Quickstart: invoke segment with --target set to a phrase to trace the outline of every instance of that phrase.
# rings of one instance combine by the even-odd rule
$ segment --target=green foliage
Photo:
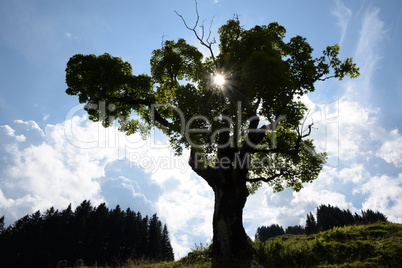
[[[266,267],[270,268],[281,267],[315,267],[319,268],[342,267],[357,267],[361,268],[366,267],[399,267],[402,260],[401,251],[402,253],[402,224],[386,223],[383,222],[369,225],[338,227],[318,234],[310,235],[295,235],[287,234],[275,237],[263,242],[256,240],[254,244],[256,251],[251,267],[259,268]],[[176,262],[169,262],[151,263],[146,261],[130,263],[121,267],[128,268],[204,268],[211,267],[210,257],[210,247],[205,247],[201,245],[195,248],[188,256]]]
[[[145,134],[153,126],[160,128],[169,138],[171,146],[179,155],[184,148],[190,148],[194,154],[203,155],[189,164],[199,174],[207,174],[201,170],[211,168],[222,169],[221,162],[229,162],[229,168],[233,170],[232,177],[242,174],[244,180],[250,183],[249,189],[253,193],[264,182],[269,182],[276,192],[291,186],[296,192],[302,188],[302,184],[316,179],[327,156],[316,151],[312,140],[304,139],[311,133],[311,126],[305,126],[303,119],[306,115],[306,106],[298,100],[303,95],[314,91],[317,82],[331,78],[357,77],[360,73],[351,58],[339,60],[339,45],[328,46],[318,58],[313,58],[313,49],[304,37],[296,36],[285,42],[286,29],[276,22],[247,29],[242,27],[237,17],[219,27],[219,53],[206,58],[199,50],[182,39],[164,42],[162,48],[154,50],[150,61],[151,75],[133,75],[131,65],[120,58],[105,54],[99,56],[77,54],[70,58],[66,70],[67,95],[77,95],[80,103],[84,103],[91,120],[102,122],[104,126],[109,126],[118,119],[120,130],[129,135],[138,132]],[[224,75],[226,83],[218,86],[210,78],[216,74]],[[239,167],[238,156],[246,161]]]
[[[132,109],[136,110],[141,115],[143,102],[132,102],[136,99],[147,99],[152,98],[151,78],[146,75],[133,76],[131,65],[118,57],[114,57],[106,53],[99,56],[78,54],[71,57],[67,64],[66,73],[66,82],[68,86],[66,93],[70,95],[77,95],[80,103],[86,103],[85,108],[89,115],[89,119],[96,122],[100,120],[106,128],[111,125],[115,119],[119,118],[122,123],[121,129],[130,133],[141,131],[140,125],[140,121],[129,119]],[[146,122],[148,118],[142,117]]]
[[[306,234],[308,235],[338,227],[353,225],[357,225],[370,224],[380,222],[387,222],[387,217],[383,214],[379,212],[375,212],[369,209],[361,211],[361,215],[357,214],[353,215],[349,210],[342,210],[337,207],[334,207],[330,205],[320,205],[317,209],[317,221],[311,212],[306,215],[306,226],[288,226],[285,232],[282,227],[277,224],[273,224],[270,226],[262,226],[258,228],[255,235],[255,239],[264,242],[269,238],[284,234]]]
[[[401,251],[402,253],[402,224],[386,223],[383,222],[369,225],[338,227],[327,231],[312,235],[295,235],[287,234],[271,238],[264,242],[257,240],[254,243],[256,250],[252,266],[256,268],[269,267],[267,268],[284,267],[361,267],[399,267],[402,260]],[[210,262],[206,261],[210,253],[210,248],[201,247],[198,247],[186,257],[179,261],[174,263],[162,263],[139,267],[159,268],[160,267],[210,267]]]
[[[331,230],[308,236],[304,235],[287,235],[271,238],[265,242],[255,241],[257,251],[256,259],[258,264],[264,267],[398,267],[402,260],[400,253],[402,249],[402,224],[378,223],[377,224],[357,226],[337,227]]]
[[[202,244],[198,245],[195,245],[195,249],[194,249],[185,257],[179,260],[179,263],[185,265],[192,265],[196,264],[201,265],[210,266],[212,261],[211,256],[212,256],[211,252],[212,248],[211,245],[206,247],[202,246],[204,245]]]
[[[312,125],[305,125],[307,108],[300,100],[301,96],[314,91],[317,82],[331,78],[358,77],[358,69],[351,59],[339,60],[339,45],[328,46],[319,58],[313,58],[313,49],[303,36],[295,36],[285,41],[286,28],[275,22],[247,29],[242,27],[238,18],[233,18],[219,29],[219,51],[215,57],[209,37],[204,41],[204,32],[197,34],[197,25],[193,28],[186,27],[193,31],[200,42],[209,49],[211,56],[205,58],[199,50],[182,39],[164,42],[162,48],[154,50],[150,59],[151,75],[134,75],[130,64],[117,57],[105,54],[99,56],[78,54],[70,58],[66,71],[67,94],[77,95],[80,103],[84,103],[90,120],[99,121],[106,127],[117,121],[120,129],[128,135],[138,132],[145,134],[153,125],[159,128],[168,136],[172,148],[180,155],[185,147],[190,150],[189,164],[198,175],[204,178],[217,194],[216,203],[218,214],[214,214],[214,220],[223,219],[222,224],[214,224],[214,264],[219,265],[222,260],[242,263],[250,260],[251,251],[245,250],[247,237],[241,226],[242,210],[249,194],[254,192],[265,182],[271,185],[276,192],[289,187],[298,192],[307,183],[316,179],[326,159],[326,154],[317,152],[312,140],[307,139],[312,130]],[[216,75],[224,77],[225,83],[213,83]],[[227,243],[236,236],[236,243]],[[156,243],[151,247],[157,249],[161,246]],[[223,217],[223,209],[229,216]]]

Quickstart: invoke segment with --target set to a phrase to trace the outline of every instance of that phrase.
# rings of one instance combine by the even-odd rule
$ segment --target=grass
[[[257,268],[268,267],[328,267],[399,267],[402,262],[402,224],[386,223],[375,223],[377,224],[355,226],[339,227],[313,235],[284,235],[275,237],[263,242],[257,241],[254,243],[256,251],[253,262],[253,267]],[[136,267],[143,268],[197,268],[210,267],[209,249],[199,246],[186,257],[176,262],[158,263],[131,263],[123,268],[132,268]]]
[[[257,241],[255,244],[257,250],[256,259],[257,267],[399,267],[402,262],[402,224],[378,223],[377,224],[356,226],[338,227],[327,231],[312,235],[284,235],[273,238],[263,243]]]

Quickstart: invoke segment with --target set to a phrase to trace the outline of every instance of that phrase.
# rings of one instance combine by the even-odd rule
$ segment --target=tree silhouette
[[[161,240],[162,246],[162,260],[164,260],[166,261],[174,259],[174,255],[172,246],[171,246],[169,234],[166,223],[163,228]]]
[[[71,57],[67,64],[66,72],[67,94],[77,95],[80,103],[84,103],[90,120],[99,121],[107,128],[117,121],[120,130],[128,135],[138,132],[146,135],[151,127],[159,127],[168,137],[172,147],[179,155],[185,147],[190,153],[189,164],[196,173],[205,180],[215,193],[215,209],[213,217],[213,237],[212,250],[214,266],[226,265],[247,266],[254,250],[243,226],[243,208],[250,193],[254,192],[264,181],[279,192],[288,186],[299,192],[303,183],[316,179],[325,161],[325,154],[316,152],[312,140],[308,138],[312,130],[312,123],[306,124],[306,106],[299,100],[301,96],[315,90],[315,82],[331,78],[358,77],[358,70],[350,58],[343,61],[338,59],[339,45],[328,46],[317,59],[312,56],[313,49],[302,36],[296,36],[284,42],[286,29],[277,23],[244,29],[236,17],[219,28],[219,54],[214,55],[212,46],[215,42],[199,22],[198,13],[195,27],[189,27],[183,18],[185,25],[194,32],[201,43],[209,49],[211,55],[205,58],[199,50],[182,39],[163,42],[162,48],[153,51],[151,59],[151,75],[133,75],[131,65],[120,58],[105,54],[99,56],[78,54]],[[218,74],[220,79],[214,79]]]
[[[255,239],[257,239],[261,241],[265,241],[270,238],[276,236],[285,234],[285,233],[282,227],[277,224],[273,224],[270,226],[263,226],[258,228],[255,237]]]
[[[387,217],[383,214],[379,212],[375,212],[370,209],[362,210],[360,215],[356,213],[353,215],[349,209],[345,210],[342,210],[337,207],[329,205],[320,205],[317,209],[317,221],[311,212],[306,215],[306,223],[305,227],[300,225],[292,226],[288,226],[284,232],[282,227],[277,224],[273,224],[270,226],[262,226],[258,228],[255,235],[255,239],[259,239],[260,241],[264,241],[272,237],[286,233],[287,234],[306,234],[308,235],[338,227],[352,225],[359,225],[376,223],[377,221],[387,222]]]
[[[0,250],[2,257],[0,264],[0,268],[5,267],[9,268],[16,267],[54,267],[59,260],[67,260],[71,267],[77,259],[83,259],[87,265],[119,265],[130,259],[147,259],[155,261],[172,261],[174,257],[169,237],[167,226],[162,229],[162,224],[155,213],[149,222],[148,217],[143,218],[140,213],[136,213],[128,208],[125,212],[117,205],[115,209],[109,210],[104,203],[94,208],[89,201],[85,200],[73,212],[71,206],[60,212],[52,207],[42,215],[39,211],[31,215],[27,215],[0,232]]]
[[[304,227],[300,225],[296,225],[294,226],[288,226],[285,231],[286,234],[292,234],[296,235],[301,234],[305,234],[305,227]]]
[[[307,217],[305,231],[306,229],[306,234],[312,234],[317,233],[317,223],[312,213],[310,212],[311,213],[307,214]]]
[[[306,225],[305,230],[306,234],[313,234],[319,232],[328,230],[334,227],[339,227],[351,225],[359,225],[375,223],[379,221],[387,222],[387,217],[383,214],[379,212],[375,212],[370,209],[366,210],[362,210],[360,215],[356,213],[353,215],[349,209],[345,210],[342,210],[336,207],[329,205],[320,205],[317,209],[317,214],[316,212],[317,221],[311,212],[307,214]]]
[[[378,212],[375,212],[369,209],[365,210],[367,211],[362,210],[362,214],[361,218],[360,218],[363,224],[367,224],[374,223],[378,221],[382,221],[386,222],[387,221],[387,217],[383,214],[377,211]]]

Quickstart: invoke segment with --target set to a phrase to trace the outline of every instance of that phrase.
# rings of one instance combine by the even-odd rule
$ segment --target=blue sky
[[[213,194],[208,185],[195,175],[187,165],[186,151],[182,157],[175,157],[164,139],[155,131],[144,141],[137,135],[126,137],[114,128],[105,129],[87,120],[76,98],[65,94],[65,69],[68,58],[77,53],[88,54],[101,54],[105,52],[121,57],[132,64],[135,74],[149,73],[149,61],[152,50],[160,48],[162,40],[182,38],[206,52],[175,14],[175,9],[190,22],[195,20],[194,2],[187,0],[162,1],[110,0],[65,1],[57,0],[2,0],[0,15],[0,215],[5,215],[8,224],[29,213],[51,207],[64,208],[70,203],[77,205],[85,199],[90,199],[95,205],[105,201],[111,208],[117,204],[148,214],[156,212],[169,226],[176,257],[183,257],[194,244],[210,242],[212,234]],[[306,214],[321,204],[330,204],[354,211],[371,208],[386,214],[391,221],[402,223],[402,123],[400,119],[402,96],[402,19],[402,4],[398,1],[318,1],[261,1],[199,0],[199,13],[208,23],[213,18],[212,30],[214,37],[220,25],[237,13],[245,28],[277,21],[287,28],[287,38],[297,34],[305,36],[318,54],[328,45],[340,43],[342,57],[353,57],[361,69],[361,76],[355,80],[329,81],[317,84],[317,91],[303,98],[311,110],[309,120],[313,120],[316,127],[313,134],[319,148],[329,153],[330,157],[318,180],[308,185],[298,193],[287,190],[279,194],[264,186],[248,200],[244,213],[245,228],[250,236],[254,236],[257,227],[277,223],[284,226],[304,224]]]

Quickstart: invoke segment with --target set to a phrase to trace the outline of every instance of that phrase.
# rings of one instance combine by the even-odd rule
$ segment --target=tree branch
[[[260,182],[258,181],[266,182],[266,183],[270,182],[283,175],[287,175],[286,173],[281,170],[280,173],[277,173],[272,176],[271,176],[267,178],[263,177],[248,179],[247,178],[246,182]]]
[[[199,155],[197,155],[196,151],[192,146],[190,149],[190,155],[188,163],[195,173],[201,177],[213,188],[214,188],[214,179],[216,179],[217,175],[217,170],[205,165],[203,161],[199,159]]]
[[[300,144],[303,138],[304,138],[308,137],[311,133],[311,132],[313,124],[312,122],[307,128],[308,129],[306,134],[298,130],[298,136],[296,142],[296,143],[293,149],[283,149],[279,148],[265,149],[259,149],[248,146],[247,151],[247,152],[251,154],[258,153],[264,153],[268,154],[273,153],[279,153],[291,155],[297,155],[299,152],[300,148]],[[246,147],[242,149],[246,150]]]
[[[217,42],[215,40],[211,41],[210,40],[212,24],[213,20],[212,19],[211,24],[209,29],[209,33],[207,38],[204,42],[205,31],[203,22],[201,26],[198,26],[202,29],[201,32],[201,37],[200,35],[197,31],[196,29],[198,25],[200,18],[198,10],[198,4],[196,0],[195,0],[196,10],[196,21],[194,27],[190,27],[187,23],[183,16],[180,14],[175,10],[174,12],[180,17],[184,24],[187,29],[193,32],[198,40],[200,41],[201,45],[205,46],[210,52],[213,61],[216,68],[218,69],[218,65],[214,54],[211,46]]]
[[[108,97],[106,98],[110,101],[125,103],[124,104],[133,106],[138,105],[143,105],[147,106],[151,111],[152,109],[153,120],[168,128],[171,126],[171,123],[161,116],[158,112],[153,105],[154,105],[154,103],[148,100],[138,99],[132,99],[128,97]]]

